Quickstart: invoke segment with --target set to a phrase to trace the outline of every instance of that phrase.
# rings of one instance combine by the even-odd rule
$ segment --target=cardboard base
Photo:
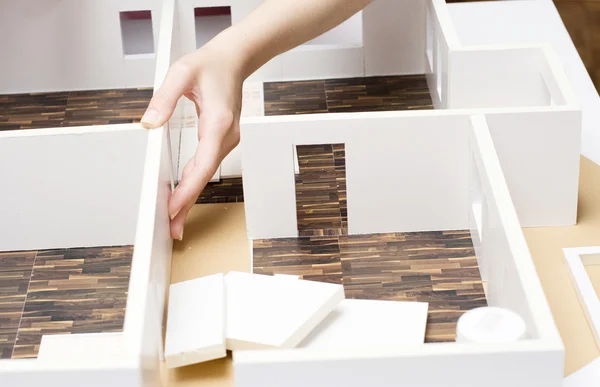
[[[569,375],[599,357],[600,353],[566,268],[562,248],[600,245],[600,167],[582,156],[581,165],[578,225],[571,227],[526,228],[524,232],[540,278],[566,348],[565,375]],[[251,272],[251,245],[246,236],[244,207],[242,203],[230,204],[207,204],[194,206],[186,222],[184,241],[175,243],[172,272],[172,283],[207,275],[234,270]],[[163,382],[165,387],[184,387],[200,385],[207,387],[233,387],[233,368],[230,357],[174,370],[163,369]],[[600,289],[600,276],[591,275],[596,287]]]

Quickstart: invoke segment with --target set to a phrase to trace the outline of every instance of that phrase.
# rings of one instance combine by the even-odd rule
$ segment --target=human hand
[[[198,120],[198,146],[194,156],[184,167],[181,180],[169,200],[168,209],[171,220],[171,237],[182,241],[185,219],[200,194],[214,174],[224,158],[238,145],[240,137],[239,130],[243,76],[243,70],[238,58],[224,49],[207,46],[183,57],[171,66],[162,85],[155,93],[141,122],[145,128],[156,128],[165,124],[171,117],[179,99],[183,96],[195,103]]]

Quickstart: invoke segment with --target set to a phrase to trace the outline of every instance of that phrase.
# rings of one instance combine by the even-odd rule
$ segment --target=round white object
[[[526,324],[522,317],[510,310],[496,307],[481,307],[469,311],[463,314],[459,319],[457,325],[457,342],[490,343],[513,342],[522,339],[526,333]]]

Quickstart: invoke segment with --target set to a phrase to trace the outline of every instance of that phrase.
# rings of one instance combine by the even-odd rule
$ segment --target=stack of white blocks
[[[295,276],[281,275],[272,276],[229,271],[227,275],[217,274],[171,285],[170,289],[165,350],[165,359],[169,369],[226,357],[228,351],[256,349],[297,348],[363,348],[369,346],[387,347],[423,344],[429,303],[361,300],[346,300],[341,285],[302,280]]]

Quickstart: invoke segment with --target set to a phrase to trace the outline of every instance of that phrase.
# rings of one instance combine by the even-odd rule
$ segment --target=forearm
[[[231,50],[240,64],[244,79],[274,57],[306,42],[324,33],[348,19],[369,4],[373,0],[265,0],[261,5],[243,19],[217,37],[209,44],[225,46]]]

